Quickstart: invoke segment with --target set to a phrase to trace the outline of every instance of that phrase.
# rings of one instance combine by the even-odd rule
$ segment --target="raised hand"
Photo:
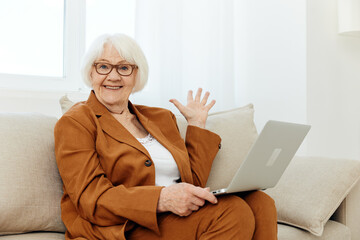
[[[185,106],[181,104],[178,100],[174,99],[168,100],[176,106],[180,112],[186,119],[189,125],[193,125],[198,127],[205,128],[205,126],[208,115],[209,110],[214,106],[216,100],[212,100],[208,105],[206,105],[208,98],[210,94],[209,92],[206,92],[203,98],[201,99],[202,90],[203,89],[199,88],[196,94],[195,99],[193,97],[193,92],[190,90],[188,93],[187,101],[187,105]]]
[[[191,184],[185,183],[179,183],[166,187],[161,190],[157,211],[160,212],[164,212],[169,211],[177,215],[182,216],[186,216],[190,215],[194,211],[196,211],[205,204],[205,200],[215,204],[218,202],[215,196],[210,192],[208,188],[197,187]]]

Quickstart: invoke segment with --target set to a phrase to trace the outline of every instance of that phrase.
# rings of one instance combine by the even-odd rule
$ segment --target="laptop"
[[[266,124],[258,137],[252,146],[245,159],[242,163],[227,187],[222,189],[212,190],[211,191],[214,195],[218,195],[230,193],[254,190],[261,190],[275,186],[297,151],[304,139],[310,129],[310,125],[306,125],[293,123],[270,120]]]

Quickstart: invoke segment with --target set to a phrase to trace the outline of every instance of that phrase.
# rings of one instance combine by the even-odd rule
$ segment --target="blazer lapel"
[[[168,147],[170,143],[167,139],[163,134],[159,127],[158,128],[157,124],[150,120],[138,111],[138,109],[133,104],[129,103],[129,107],[131,111],[135,114],[142,125],[153,137],[157,140],[166,148],[170,151],[168,148]]]
[[[115,119],[103,104],[98,101],[96,97],[94,92],[92,91],[86,103],[92,108],[98,119],[102,129],[109,135],[118,141],[126,144],[137,149],[145,154],[149,158],[151,158],[149,153],[139,141],[120,123]]]
[[[191,174],[191,170],[190,166],[187,161],[184,161],[184,157],[183,159],[184,153],[183,152],[179,152],[179,148],[175,147],[173,143],[169,141],[167,137],[165,136],[156,122],[150,120],[143,115],[137,110],[135,106],[130,103],[129,106],[132,110],[137,116],[139,120],[145,129],[160,143],[171,153],[178,167],[182,180],[182,181],[186,181],[191,182],[192,180]]]

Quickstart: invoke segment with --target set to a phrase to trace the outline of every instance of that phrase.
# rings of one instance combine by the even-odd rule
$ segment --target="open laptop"
[[[222,189],[212,190],[211,191],[214,195],[218,195],[230,193],[264,189],[275,186],[297,151],[304,139],[310,129],[309,125],[298,124],[271,120],[266,123],[266,124],[242,163],[228,186]]]

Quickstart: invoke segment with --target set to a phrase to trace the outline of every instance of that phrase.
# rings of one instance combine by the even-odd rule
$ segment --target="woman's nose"
[[[111,80],[119,80],[121,79],[121,75],[117,72],[116,68],[114,67],[110,72],[108,75],[108,79]]]

